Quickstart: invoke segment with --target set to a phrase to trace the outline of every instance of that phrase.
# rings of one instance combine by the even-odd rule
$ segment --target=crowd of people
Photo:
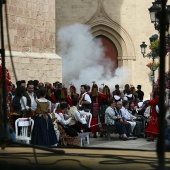
[[[144,93],[141,89],[141,85],[137,85],[137,91],[134,86],[127,84],[124,86],[124,90],[119,90],[119,84],[115,85],[115,89],[112,93],[107,85],[99,88],[97,84],[93,83],[92,88],[88,85],[81,85],[80,94],[77,91],[75,85],[70,85],[69,89],[65,88],[59,81],[52,84],[48,83],[42,83],[37,80],[31,80],[26,83],[25,79],[16,83],[16,88],[13,84],[8,94],[8,101],[10,122],[13,127],[16,119],[23,117],[34,119],[34,125],[32,133],[32,143],[39,145],[50,147],[50,146],[65,145],[69,145],[80,146],[78,134],[84,132],[91,132],[89,121],[89,115],[98,119],[98,124],[95,126],[116,126],[120,140],[127,140],[130,136],[141,137],[146,137],[146,141],[154,141],[158,134],[158,130],[159,122],[158,118],[159,110],[158,105],[159,97],[158,88],[154,88],[150,100],[144,100]],[[167,88],[165,100],[167,107],[169,107],[169,91]],[[101,131],[101,136],[105,135]],[[95,132],[93,137],[96,137]]]

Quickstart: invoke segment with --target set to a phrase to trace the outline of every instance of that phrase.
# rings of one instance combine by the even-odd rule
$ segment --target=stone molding
[[[135,60],[136,58],[135,53],[135,49],[131,39],[126,30],[117,23],[112,20],[105,11],[104,7],[103,6],[103,2],[102,0],[98,0],[98,7],[96,12],[92,18],[84,24],[90,25],[89,26],[91,27],[91,31],[94,36],[103,35],[110,39],[115,45],[117,49],[118,53],[118,60]]]
[[[22,80],[22,79],[27,81],[30,80],[34,80],[36,79],[42,82],[48,82],[53,83],[57,81],[63,82],[62,81],[62,58],[56,54],[52,53],[36,53],[24,52],[20,52],[12,51],[12,57],[14,65],[15,68],[12,67],[12,65],[9,51],[7,51],[5,52],[6,60],[6,66],[8,69],[10,73],[12,81],[14,84],[16,82],[14,72],[13,68],[14,69],[15,69],[16,75],[18,80]]]
[[[51,58],[56,59],[61,59],[61,57],[54,53],[38,53],[26,52],[22,52],[12,51],[12,57],[23,57],[38,58],[49,58],[53,59]],[[9,51],[5,51],[5,55],[8,57],[10,57],[10,52]]]

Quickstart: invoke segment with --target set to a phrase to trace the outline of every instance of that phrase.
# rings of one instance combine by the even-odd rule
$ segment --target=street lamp
[[[158,31],[160,30],[160,25],[159,23],[160,19],[160,15],[162,8],[162,0],[154,0],[156,1],[151,3],[154,4],[148,9],[150,14],[151,23],[154,23],[155,30],[159,30]],[[167,32],[169,28],[170,18],[170,5],[166,5],[166,17],[165,15],[166,19],[166,30]],[[166,2],[168,1],[166,0],[165,0]]]
[[[159,57],[159,50],[150,50],[152,51],[147,54],[146,55],[146,51],[147,45],[144,43],[146,42],[141,42],[143,43],[139,46],[141,47],[141,52],[144,58],[146,57],[151,58],[152,58],[153,64],[154,62],[154,60]],[[158,67],[149,67],[152,72],[151,78],[152,84],[152,89],[154,88],[155,82],[155,72],[157,68]],[[153,35],[149,38],[150,42],[150,44],[157,40],[158,40],[158,36],[159,35],[155,34]]]

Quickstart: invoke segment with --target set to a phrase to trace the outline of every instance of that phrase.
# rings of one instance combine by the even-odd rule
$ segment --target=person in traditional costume
[[[137,85],[137,89],[136,94],[137,92],[137,97],[139,101],[143,101],[144,97],[144,93],[141,89],[142,86],[141,85]]]
[[[98,99],[98,88],[97,83],[96,85],[94,80],[93,83],[91,93],[91,98],[93,103],[99,102],[97,101]]]
[[[57,144],[57,138],[55,133],[54,128],[52,121],[52,120],[49,114],[51,111],[51,102],[45,98],[46,94],[46,90],[45,88],[41,88],[39,92],[40,96],[40,98],[36,100],[37,105],[35,107],[35,113],[33,118],[34,120],[34,125],[32,133],[32,144],[39,145],[47,147],[50,147]]]
[[[33,81],[28,81],[27,86],[27,90],[24,95],[27,99],[27,105],[29,108],[30,109],[26,111],[26,113],[25,117],[30,118],[28,117],[33,117],[33,114],[35,110],[34,107],[35,104],[36,106],[36,101],[37,97],[35,93],[34,92],[34,86]]]
[[[137,97],[137,95],[135,87],[132,85],[130,87],[130,92],[131,92],[133,96],[133,100],[132,98],[128,100],[132,101],[132,99],[135,103],[136,106],[138,102]]]
[[[113,98],[115,96],[113,95],[117,95],[121,96],[121,93],[119,89],[119,85],[117,84],[115,85],[115,89],[112,93]]]
[[[55,85],[54,95],[56,99],[56,102],[60,102],[61,94],[61,83],[60,82],[56,82]]]
[[[72,84],[70,84],[70,95],[72,99],[76,97],[76,87]]]
[[[92,102],[90,97],[88,93],[87,95],[87,86],[85,85],[81,85],[81,90],[80,88],[81,93],[79,102],[79,106],[82,107],[80,108],[86,112],[90,112],[91,108],[91,104]]]
[[[151,100],[146,103],[148,104],[146,105],[151,106],[151,115],[150,120],[145,130],[145,133],[149,135],[148,136],[147,141],[154,141],[155,137],[159,136],[158,135],[158,125],[159,127],[158,115],[157,108],[156,110],[159,100],[159,95],[158,97],[159,92],[158,88],[155,88],[151,94]]]
[[[113,94],[113,99],[117,102],[123,100],[121,98],[121,94],[120,90],[115,90]]]
[[[106,84],[103,88],[103,92],[106,96],[107,94],[107,99],[110,99],[111,95],[110,93],[110,89]]]
[[[47,93],[46,94],[46,99],[47,99],[51,101],[52,89],[52,85],[51,84],[47,82],[45,86],[46,86]]]
[[[65,85],[62,85],[61,93],[61,97],[62,99],[66,100],[68,94],[67,93],[67,87],[66,89]]]
[[[34,92],[36,95],[38,99],[39,97],[39,86],[38,88],[39,81],[38,80],[34,80],[33,82],[34,86]]]
[[[79,104],[79,100],[76,98],[74,98],[73,101],[73,105],[70,109],[68,113],[69,116],[70,114],[72,118],[70,123],[69,124],[70,127],[74,128],[77,132],[81,133],[82,129],[83,131],[84,132],[89,132],[90,130],[87,124],[88,120],[88,115],[86,115],[86,112],[80,111],[78,109]]]
[[[99,88],[99,94],[98,98],[99,104],[99,120],[102,125],[105,121],[105,111],[108,106],[108,104],[107,104],[105,99],[107,99],[107,95],[103,93],[103,88]]]
[[[77,135],[73,136],[72,136],[67,133],[69,132],[65,130],[73,131],[73,129],[72,128],[68,126],[72,118],[71,115],[67,115],[67,117],[65,113],[66,113],[68,109],[68,105],[67,102],[62,102],[58,105],[60,105],[60,110],[58,114],[57,113],[53,113],[52,116],[54,127],[56,131],[57,129],[56,134],[58,130],[60,134],[60,141],[61,145],[67,146],[68,145],[76,146],[80,146],[80,142],[78,136],[78,132]]]
[[[98,92],[98,88],[97,84],[94,83],[96,82],[93,82],[91,94],[92,105],[91,106],[91,112],[93,117],[98,117],[98,113],[99,115],[98,111],[99,112],[98,98],[99,94]]]
[[[71,101],[75,98],[77,97],[75,97],[72,99],[70,93],[71,92],[68,92],[66,98],[66,100],[70,107],[73,106],[73,102]]]
[[[127,89],[124,94],[124,98],[125,100],[127,99],[128,101],[134,101],[135,100],[135,98],[132,92],[130,91],[130,89]],[[126,98],[126,99],[125,98]]]

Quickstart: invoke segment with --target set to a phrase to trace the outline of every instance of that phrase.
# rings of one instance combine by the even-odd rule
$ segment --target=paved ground
[[[147,142],[145,138],[138,138],[135,140],[131,140],[123,141],[118,138],[118,135],[114,134],[113,135],[112,133],[111,138],[109,142],[106,137],[102,137],[92,138],[94,137],[90,136],[90,142],[89,146],[86,142],[84,142],[84,146],[87,147],[100,147],[111,148],[115,148],[132,149],[138,149],[151,150],[155,150],[156,148],[156,141],[152,142]]]

